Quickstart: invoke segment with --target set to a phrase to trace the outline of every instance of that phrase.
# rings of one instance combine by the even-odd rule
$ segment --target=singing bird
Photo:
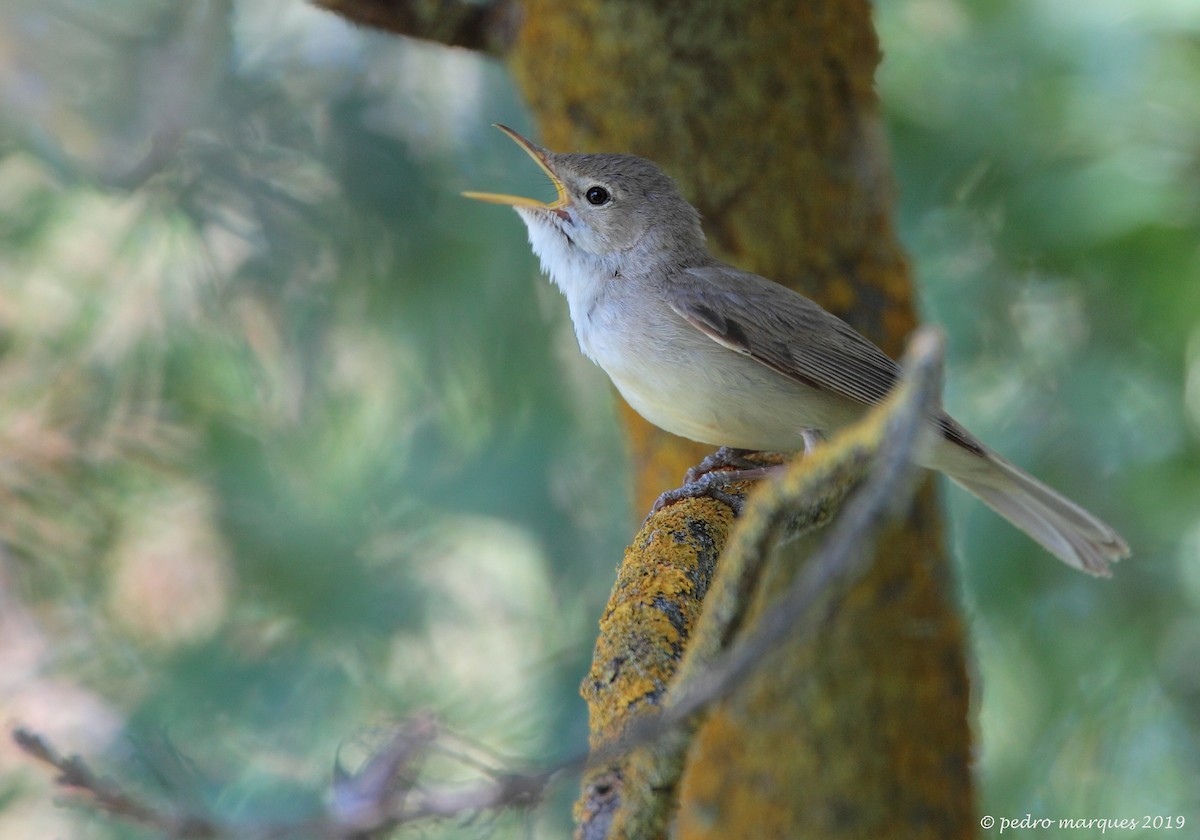
[[[565,295],[581,351],[607,373],[628,403],[650,422],[674,434],[708,444],[746,450],[789,452],[800,450],[811,437],[850,424],[887,396],[902,374],[899,365],[849,325],[792,289],[718,261],[708,250],[698,211],[685,200],[672,180],[652,161],[631,155],[558,153],[541,148],[506,126],[497,126],[523,148],[550,178],[558,194],[552,202],[495,193],[464,192],[470,198],[513,206],[524,222],[541,267]],[[1129,555],[1128,545],[1111,526],[992,451],[945,412],[929,416],[932,443],[917,455],[920,465],[943,472],[1067,564],[1094,575],[1108,576],[1110,563]]]

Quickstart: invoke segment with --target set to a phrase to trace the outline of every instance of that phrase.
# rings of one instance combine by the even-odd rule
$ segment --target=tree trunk
[[[803,292],[844,318],[895,356],[915,324],[910,277],[892,225],[893,189],[874,88],[874,72],[880,57],[867,2],[745,3],[720,0],[651,4],[604,0],[569,3],[529,0],[510,59],[549,148],[566,151],[622,151],[649,157],[665,167],[700,211],[716,255]],[[888,535],[868,577],[857,586],[813,645],[779,649],[750,683],[711,714],[693,741],[678,793],[676,836],[683,838],[966,837],[974,835],[967,683],[963,637],[932,491],[926,489],[906,526]],[[660,432],[626,409],[641,512],[706,450]],[[676,625],[663,634],[650,659],[675,657],[690,628],[672,591],[640,593],[642,607],[668,600]],[[803,560],[790,552],[775,556],[751,608],[750,622]],[[621,577],[668,585],[661,553],[647,559],[632,548]],[[630,708],[632,697],[622,694],[592,702],[594,729],[612,726],[612,707]],[[708,504],[685,533],[723,542],[724,532]],[[611,629],[598,650],[593,676],[612,673]],[[628,614],[629,590],[618,586],[606,620]],[[600,791],[612,798],[614,785],[653,781],[607,776]],[[585,833],[591,811],[586,792],[582,812]]]
[[[603,0],[417,4],[376,0],[317,0],[368,25],[507,55],[550,149],[627,152],[655,159],[700,210],[715,254],[809,295],[896,355],[915,324],[910,276],[892,225],[892,183],[873,84],[880,56],[866,0],[638,2]],[[752,838],[969,837],[975,834],[964,642],[933,492],[926,486],[905,525],[884,536],[868,574],[836,605],[812,643],[782,645],[748,682],[710,712],[694,734],[678,779],[650,778],[631,760],[591,771],[578,810],[580,837],[649,836],[626,833],[617,812],[632,800],[663,799],[678,838]],[[584,683],[596,745],[661,698],[702,606],[712,568],[730,531],[729,509],[709,499],[676,505],[630,546],[603,623],[592,672]],[[637,478],[638,516],[706,450],[665,434],[625,410]],[[772,556],[743,607],[749,627],[804,562],[810,539]]]

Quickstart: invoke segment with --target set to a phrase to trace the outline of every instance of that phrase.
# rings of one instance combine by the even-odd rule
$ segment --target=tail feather
[[[982,469],[973,469],[969,473],[949,473],[952,479],[1007,519],[1068,565],[1097,576],[1109,576],[1111,563],[1129,555],[1128,545],[1112,527],[1043,483],[993,453],[989,453],[977,463]]]

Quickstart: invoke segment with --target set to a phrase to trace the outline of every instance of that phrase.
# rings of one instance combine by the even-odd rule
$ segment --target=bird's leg
[[[825,438],[823,434],[819,429],[809,428],[801,429],[801,435],[804,446],[804,451],[806,454],[810,453],[819,445],[824,442]]]
[[[714,453],[704,457],[701,461],[686,472],[683,481],[684,486],[694,483],[703,477],[717,470],[743,470],[756,468],[762,466],[750,460],[746,456],[753,454],[753,450],[741,449],[723,446]]]
[[[655,513],[664,507],[682,500],[707,496],[728,505],[737,514],[741,513],[744,502],[743,497],[726,492],[720,488],[735,483],[764,478],[779,470],[780,466],[761,466],[740,470],[720,470],[706,473],[697,479],[660,495],[653,505],[651,513]]]
[[[781,467],[777,465],[765,466],[747,458],[753,451],[722,447],[717,452],[704,458],[701,462],[687,471],[682,487],[664,492],[654,503],[651,513],[657,512],[664,507],[684,499],[707,496],[723,503],[730,507],[736,515],[741,513],[744,501],[742,497],[726,492],[722,488],[734,483],[760,479],[776,473]]]

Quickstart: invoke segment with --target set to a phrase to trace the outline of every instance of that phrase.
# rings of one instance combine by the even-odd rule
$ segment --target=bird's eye
[[[595,206],[599,206],[607,203],[610,199],[610,194],[604,187],[598,186],[592,186],[586,191],[585,196],[586,200],[591,204]]]

